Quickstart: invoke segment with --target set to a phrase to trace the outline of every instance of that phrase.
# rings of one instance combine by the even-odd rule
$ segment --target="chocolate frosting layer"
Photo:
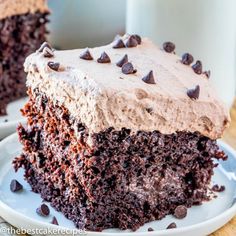
[[[29,13],[33,13],[37,12],[44,13],[49,12],[46,2],[46,0],[0,0],[0,19],[5,19],[3,18],[14,16],[12,15],[17,15]]]
[[[124,48],[114,49],[111,44],[102,47],[90,48],[89,50],[94,60],[81,60],[80,56],[84,49],[80,49],[63,51],[54,51],[54,58],[45,58],[42,53],[38,52],[31,55],[26,59],[25,66],[25,71],[28,72],[27,82],[27,86],[33,89],[37,88],[51,99],[64,105],[70,111],[71,115],[79,120],[88,127],[90,133],[95,133],[110,127],[114,127],[117,131],[124,127],[128,128],[135,132],[139,130],[148,131],[157,130],[165,134],[173,133],[177,131],[186,131],[193,132],[197,131],[204,135],[214,139],[221,137],[224,130],[228,125],[230,119],[228,111],[224,105],[218,98],[215,93],[210,81],[204,74],[200,75],[196,74],[190,66],[182,64],[180,57],[172,53],[167,53],[156,46],[149,40],[144,37],[141,44],[131,48]],[[127,53],[129,61],[137,71],[131,74],[123,74],[120,67],[115,64]],[[188,89],[193,89],[196,85],[200,85],[200,93],[198,99],[191,99],[187,94]],[[96,59],[104,52],[111,58],[111,63],[104,64],[98,63]],[[155,84],[148,84],[141,79],[152,70],[155,81]],[[63,70],[57,71],[51,70],[47,65],[49,61],[58,62],[63,68]]]

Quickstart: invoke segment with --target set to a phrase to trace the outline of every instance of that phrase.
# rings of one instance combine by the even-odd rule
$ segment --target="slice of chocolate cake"
[[[1,0],[0,3],[0,115],[6,115],[6,107],[9,102],[26,95],[25,76],[26,78],[23,67],[24,60],[28,55],[36,50],[45,39],[46,30],[45,25],[47,21],[48,9],[45,0]]]
[[[22,112],[28,120],[27,127],[19,126],[18,131],[20,140],[23,145],[23,153],[15,159],[14,166],[16,170],[21,167],[25,168],[25,177],[34,191],[41,194],[42,198],[50,202],[52,206],[74,222],[77,227],[92,230],[101,230],[114,227],[135,230],[146,222],[157,219],[161,219],[168,214],[183,215],[180,210],[190,207],[209,199],[207,192],[213,172],[215,159],[226,159],[225,154],[219,150],[216,141],[230,122],[227,110],[215,95],[207,75],[198,73],[200,62],[192,68],[190,64],[173,53],[173,48],[165,45],[163,50],[158,48],[147,39],[142,39],[136,35],[126,35],[109,45],[97,48],[62,51],[55,51],[47,44],[42,45],[38,51],[27,58],[24,68],[28,74],[27,81],[29,100]]]

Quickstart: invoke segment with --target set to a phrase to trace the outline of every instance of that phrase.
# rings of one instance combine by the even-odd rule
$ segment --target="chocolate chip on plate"
[[[180,205],[176,207],[174,212],[174,216],[178,219],[182,219],[186,217],[187,213],[187,207],[184,206],[184,205]]]
[[[190,65],[194,60],[193,56],[191,54],[187,53],[186,53],[182,55],[182,59],[181,62],[186,65]]]
[[[80,58],[86,60],[93,60],[93,58],[88,48],[86,48],[84,52],[81,53]]]
[[[106,52],[103,52],[99,58],[97,60],[98,63],[110,63],[111,61],[109,57]]]
[[[128,62],[128,57],[126,53],[116,64],[118,67],[122,67],[124,64]]]
[[[152,69],[146,76],[141,79],[146,83],[151,84],[155,84],[155,81]]]
[[[36,209],[36,212],[41,216],[48,216],[50,214],[50,210],[48,206],[46,204],[42,204],[41,206]]]
[[[192,68],[196,74],[201,74],[202,72],[202,64],[200,60],[197,60],[195,64],[191,66],[193,67]]]
[[[148,229],[149,232],[154,231],[154,229],[150,227]]]
[[[142,40],[140,36],[136,34],[133,35],[138,43],[139,44],[141,44]]]
[[[132,36],[129,36],[127,40],[125,45],[127,46],[125,47],[136,47],[138,45],[138,41],[137,41],[135,36],[134,35],[130,35]]]
[[[118,38],[120,39],[116,39],[113,44],[113,48],[115,49],[120,48],[125,48],[125,45],[122,39]]]
[[[166,42],[164,43],[163,44],[163,48],[166,52],[170,53],[174,52],[175,48],[175,44],[171,42]]]
[[[46,47],[50,49],[51,51],[52,49],[52,48],[48,42],[44,42],[44,44],[43,42],[38,50],[38,52],[43,52],[43,49]]]
[[[216,192],[221,192],[225,191],[225,186],[221,185],[220,187],[218,184],[215,184],[212,188],[213,191]]]
[[[58,225],[59,225],[59,224],[55,216],[53,216],[51,223],[51,224]]]
[[[23,186],[15,179],[13,179],[10,184],[10,190],[13,192],[17,192],[23,189]]]
[[[55,71],[59,71],[60,65],[60,63],[49,61],[51,62],[47,62],[49,63],[47,64],[49,68]]]
[[[169,224],[166,229],[170,229],[177,228],[177,226],[175,222],[173,222]]]
[[[132,64],[133,63],[128,62],[124,64],[123,63],[122,69],[122,73],[127,74],[132,74],[137,72],[136,68],[135,70],[134,68]]]
[[[200,91],[200,87],[198,84],[196,87],[192,89],[188,89],[187,92],[188,97],[192,99],[196,99],[195,100],[199,98]]]
[[[210,78],[211,73],[209,69],[208,71],[203,72],[204,76],[205,74],[207,78]]]

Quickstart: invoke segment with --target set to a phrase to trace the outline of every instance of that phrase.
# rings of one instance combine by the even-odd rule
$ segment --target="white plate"
[[[149,235],[162,236],[166,235],[177,236],[189,235],[194,236],[207,235],[221,227],[233,217],[236,213],[235,195],[236,191],[236,154],[234,150],[222,142],[219,142],[220,146],[229,155],[229,159],[225,162],[221,162],[213,177],[213,183],[226,186],[226,190],[222,193],[218,193],[218,197],[200,206],[195,206],[189,209],[187,217],[182,220],[177,220],[172,216],[168,216],[160,221],[154,221],[146,224],[137,231],[135,232],[127,231],[123,231],[115,229],[106,230],[102,233],[96,232],[87,232],[87,235],[91,236],[95,235],[108,236],[120,235],[125,236],[131,235],[134,236]],[[51,212],[49,217],[41,217],[36,214],[35,209],[41,204],[42,200],[39,195],[30,191],[30,186],[23,180],[23,170],[21,170],[17,173],[14,172],[11,165],[13,158],[21,152],[21,147],[17,139],[17,135],[13,134],[0,143],[0,215],[13,225],[19,228],[21,227],[29,229],[58,229],[63,230],[68,229],[75,230],[73,223],[65,218],[62,214],[50,207]],[[10,181],[15,178],[17,179],[23,184],[24,188],[23,192],[13,193],[9,190]],[[165,230],[166,226],[174,221],[178,227],[177,229]],[[60,225],[59,227],[48,223],[52,220],[52,216],[56,216]],[[148,227],[151,227],[157,231],[154,232],[147,232]]]
[[[22,116],[20,110],[24,105],[26,102],[28,98],[26,97],[25,97],[10,103],[7,107],[7,115],[5,116],[0,116],[0,140],[6,137],[10,134],[14,133],[16,130],[17,125],[21,122],[25,122],[25,120]]]

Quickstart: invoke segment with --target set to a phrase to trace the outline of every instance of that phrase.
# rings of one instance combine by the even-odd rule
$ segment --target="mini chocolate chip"
[[[199,98],[200,91],[200,87],[198,84],[196,87],[192,89],[188,89],[187,91],[187,95],[192,99],[196,99],[195,100]]]
[[[128,62],[128,57],[126,53],[116,64],[118,67],[122,67],[124,64]]]
[[[129,36],[129,37],[126,42],[126,47],[136,47],[138,45],[138,41],[137,41],[135,36],[133,35]]]
[[[5,119],[4,122],[8,122],[8,119]]]
[[[217,184],[213,186],[212,189],[214,192],[221,192],[225,191],[225,186],[221,185],[223,186],[220,186]]]
[[[38,50],[38,52],[43,52],[43,49],[46,47],[50,49],[51,51],[52,49],[52,48],[49,44],[48,42],[44,42],[44,44],[43,42]]]
[[[211,73],[209,69],[208,71],[203,72],[203,74],[205,74],[207,78],[210,78]]]
[[[175,48],[175,44],[171,42],[166,42],[164,43],[163,44],[163,48],[166,52],[170,53],[174,52]]]
[[[55,71],[59,71],[60,64],[59,63],[51,62],[51,61],[47,63],[49,64],[47,64],[49,68]]]
[[[86,60],[93,60],[93,58],[88,48],[86,48],[84,52],[81,53],[80,58]]]
[[[151,108],[146,108],[146,111],[150,114],[154,113],[153,112],[153,109]]]
[[[118,48],[124,48],[125,46],[125,45],[122,39],[116,39],[113,44],[113,48],[117,49]]]
[[[178,219],[182,219],[186,217],[187,213],[187,209],[184,205],[180,205],[176,207],[174,212],[174,216]]]
[[[153,71],[151,70],[146,76],[141,79],[146,83],[151,84],[155,84],[154,75],[153,76]]]
[[[194,60],[193,56],[191,54],[187,53],[186,53],[182,55],[182,59],[181,62],[186,65],[190,65]]]
[[[172,222],[172,223],[168,225],[166,229],[170,229],[177,228],[177,226],[175,222]]]
[[[141,44],[142,40],[140,36],[136,34],[133,35],[138,43],[139,44]]]
[[[122,69],[122,73],[127,74],[132,74],[137,72],[136,68],[135,70],[134,68],[132,64],[133,63],[128,62],[124,64],[123,63]]]
[[[22,190],[23,188],[23,186],[15,179],[13,179],[10,184],[10,189],[12,192],[16,192]]]
[[[42,204],[39,208],[36,209],[36,212],[41,216],[48,216],[50,214],[50,210],[48,206],[46,204]]]
[[[53,216],[51,223],[51,224],[58,225],[59,225],[59,224],[55,216]]]
[[[54,53],[53,52],[50,48],[46,47],[42,50],[44,51],[42,52],[44,57],[46,57],[50,58],[54,56]]]
[[[202,65],[201,61],[197,60],[199,61],[195,61],[197,62],[192,66],[192,68],[196,74],[201,74],[202,72]]]
[[[150,227],[148,229],[149,232],[154,231],[154,229]]]
[[[98,63],[110,63],[111,61],[109,57],[106,52],[103,52],[99,58],[97,60]]]

